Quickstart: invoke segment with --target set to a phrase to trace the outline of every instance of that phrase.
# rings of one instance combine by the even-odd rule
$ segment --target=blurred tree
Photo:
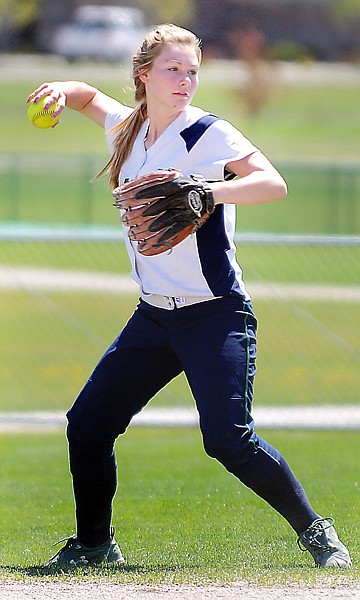
[[[17,45],[22,32],[27,28],[34,24],[40,13],[39,0],[0,0],[0,49],[8,50],[13,48]]]
[[[241,25],[237,26],[230,30],[228,35],[234,49],[235,56],[242,61],[246,71],[247,79],[246,84],[240,89],[240,95],[247,115],[254,116],[258,114],[266,103],[268,99],[270,90],[270,83],[273,78],[273,73],[270,69],[269,54],[266,38],[254,19],[246,19]]]
[[[166,2],[159,2],[159,0],[138,0],[138,4],[147,14],[149,18],[154,24],[171,22],[181,26],[190,26],[195,15],[194,0],[182,0],[180,3],[179,0],[166,0]]]
[[[332,10],[334,15],[340,17],[350,18],[355,16],[356,17],[360,17],[360,0],[337,0],[333,3]]]
[[[338,52],[338,57],[343,60],[347,61],[358,62],[360,55],[360,39],[359,35],[360,21],[360,0],[335,0],[332,5],[332,14],[335,22],[337,22],[339,27],[343,32],[343,39]]]
[[[16,29],[27,26],[35,20],[38,16],[40,11],[39,0],[0,0],[0,24],[5,20],[10,21]]]

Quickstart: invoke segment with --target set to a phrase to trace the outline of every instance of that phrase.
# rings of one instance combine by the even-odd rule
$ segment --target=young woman
[[[180,373],[185,373],[196,403],[205,451],[284,516],[319,566],[350,567],[350,557],[330,522],[317,514],[310,504],[303,489],[279,451],[256,434],[251,414],[256,348],[256,320],[235,254],[233,238],[235,227],[235,205],[271,202],[284,197],[288,191],[281,175],[254,145],[229,123],[190,104],[197,88],[201,53],[199,41],[191,32],[172,25],[161,25],[147,35],[133,60],[136,109],[127,107],[88,84],[75,81],[44,83],[28,97],[28,102],[49,95],[48,106],[58,101],[55,118],[66,106],[81,113],[105,129],[112,156],[105,169],[112,187],[158,169],[173,167],[186,174],[202,174],[209,182],[215,202],[215,211],[201,228],[168,252],[153,256],[142,256],[136,243],[125,236],[134,277],[140,286],[141,296],[138,306],[126,326],[101,359],[67,415],[70,463],[76,506],[77,532],[48,563],[62,568],[98,562],[124,563],[111,526],[112,504],[117,482],[114,442],[125,431],[131,420],[163,386]]]

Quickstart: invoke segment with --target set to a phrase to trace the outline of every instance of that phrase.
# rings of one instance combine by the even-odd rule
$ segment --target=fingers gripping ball
[[[42,129],[51,128],[59,122],[60,116],[54,118],[53,114],[57,107],[57,103],[52,104],[47,110],[44,110],[44,106],[48,99],[48,95],[38,101],[36,104],[32,101],[29,105],[27,110],[27,114],[30,121],[37,127]]]
[[[150,173],[128,182],[112,191],[115,198],[114,206],[122,210],[122,223],[129,228],[128,234],[131,241],[138,242],[138,249],[141,254],[150,256],[162,253],[174,247],[204,224],[214,210],[214,199],[210,188],[206,180],[200,175],[186,175],[174,169],[167,169]]]

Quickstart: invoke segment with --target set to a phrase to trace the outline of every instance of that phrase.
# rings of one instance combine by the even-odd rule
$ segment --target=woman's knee
[[[83,428],[77,427],[76,422],[70,420],[68,424],[66,432],[68,441],[69,449],[70,470],[73,476],[86,481],[105,481],[113,477],[116,472],[116,462],[114,446],[115,439],[94,436]]]
[[[226,431],[220,430],[208,432],[203,432],[203,440],[205,452],[211,457],[217,460],[232,472],[242,464],[247,463],[252,457],[256,451],[255,433],[250,426],[240,426]]]
[[[270,444],[258,436],[252,428],[248,426],[240,429],[238,435],[227,436],[223,435],[204,440],[204,448],[208,455],[217,460],[230,472],[234,475],[247,486],[252,488],[269,477],[275,468],[277,470],[281,457],[280,452]]]

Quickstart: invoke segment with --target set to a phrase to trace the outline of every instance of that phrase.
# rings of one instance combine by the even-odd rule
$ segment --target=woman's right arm
[[[48,83],[44,83],[31,93],[27,99],[27,104],[34,100],[36,102],[47,95],[50,98],[43,108],[47,109],[57,101],[58,106],[53,116],[59,115],[64,110],[65,106],[71,109],[79,112],[104,128],[107,114],[115,110],[119,106],[119,102],[92,86],[86,83],[77,81],[56,81]]]

